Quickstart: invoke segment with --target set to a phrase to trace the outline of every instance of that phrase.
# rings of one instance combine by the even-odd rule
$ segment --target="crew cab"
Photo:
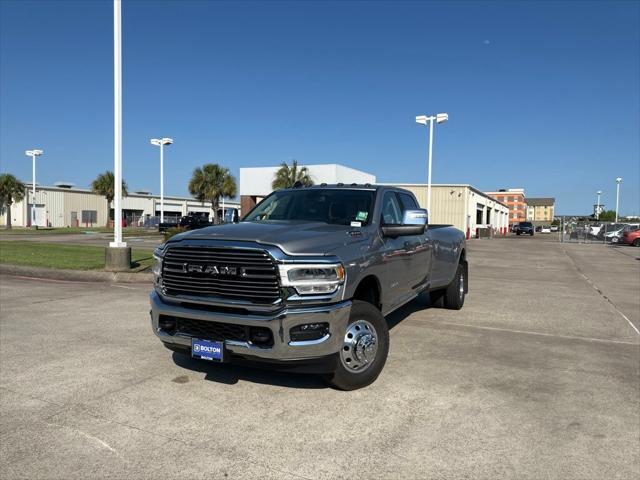
[[[468,288],[468,269],[464,233],[452,227],[428,224],[427,210],[420,209],[414,195],[406,190],[386,186],[337,184],[277,190],[264,199],[238,223],[214,226],[175,235],[154,252],[154,288],[150,295],[152,330],[168,349],[213,362],[246,362],[301,371],[321,373],[332,386],[346,390],[361,388],[375,381],[385,364],[389,349],[389,336],[386,316],[424,292],[429,292],[432,305],[453,309],[462,309]]]

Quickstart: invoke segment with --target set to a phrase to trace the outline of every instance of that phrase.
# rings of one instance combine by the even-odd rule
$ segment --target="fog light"
[[[320,339],[329,333],[329,323],[313,323],[311,324],[305,324],[296,326],[290,329],[290,337],[291,341],[311,341]]]
[[[176,321],[174,317],[161,315],[159,319],[159,328],[167,333],[173,334],[176,329]]]
[[[272,336],[271,332],[268,328],[260,327],[251,327],[250,332],[250,339],[251,343],[258,345],[264,346],[272,344]]]

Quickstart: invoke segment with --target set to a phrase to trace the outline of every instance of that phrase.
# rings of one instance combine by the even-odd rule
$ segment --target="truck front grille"
[[[162,277],[164,292],[169,295],[200,297],[211,300],[241,301],[257,304],[274,304],[280,297],[279,281],[277,269],[269,254],[265,250],[216,247],[192,246],[175,246],[168,249],[164,256]]]
[[[271,347],[273,344],[273,336],[270,329],[266,327],[255,327],[219,322],[161,315],[159,323],[164,330],[172,335],[177,334],[187,335],[195,338],[219,341],[230,340],[244,342],[248,342],[261,347]]]

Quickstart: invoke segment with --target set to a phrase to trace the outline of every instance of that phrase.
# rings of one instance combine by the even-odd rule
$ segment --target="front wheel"
[[[369,303],[355,300],[352,305],[349,319],[343,339],[343,343],[337,368],[333,373],[325,376],[325,380],[332,386],[341,390],[355,390],[369,385],[375,381],[382,370],[385,364],[389,348],[389,339],[388,326],[385,319],[379,310]]]
[[[633,243],[633,246],[638,247],[640,247],[640,238],[636,238]]]

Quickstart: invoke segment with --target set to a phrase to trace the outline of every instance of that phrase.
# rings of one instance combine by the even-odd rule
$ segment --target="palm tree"
[[[110,212],[110,205],[115,196],[115,181],[113,172],[107,171],[98,175],[91,185],[91,188],[93,192],[106,197],[107,202],[107,211]],[[122,193],[123,197],[128,195],[127,186],[124,180],[122,182]],[[109,215],[107,215],[107,226],[109,226]]]
[[[195,168],[188,186],[189,191],[195,198],[201,202],[210,201],[212,205],[214,223],[218,224],[218,209],[220,197],[235,197],[237,190],[235,178],[230,174],[229,169],[216,164],[206,164],[201,167]]]
[[[24,184],[17,179],[13,174],[0,174],[0,207],[5,208],[6,206],[7,212],[6,229],[11,229],[12,227],[11,205],[16,202],[23,200],[26,188]]]
[[[293,160],[291,167],[284,161],[281,166],[275,174],[272,183],[272,189],[275,190],[285,188],[291,188],[298,182],[305,186],[313,185],[313,181],[310,175],[307,167],[303,167],[299,168],[297,160]]]

